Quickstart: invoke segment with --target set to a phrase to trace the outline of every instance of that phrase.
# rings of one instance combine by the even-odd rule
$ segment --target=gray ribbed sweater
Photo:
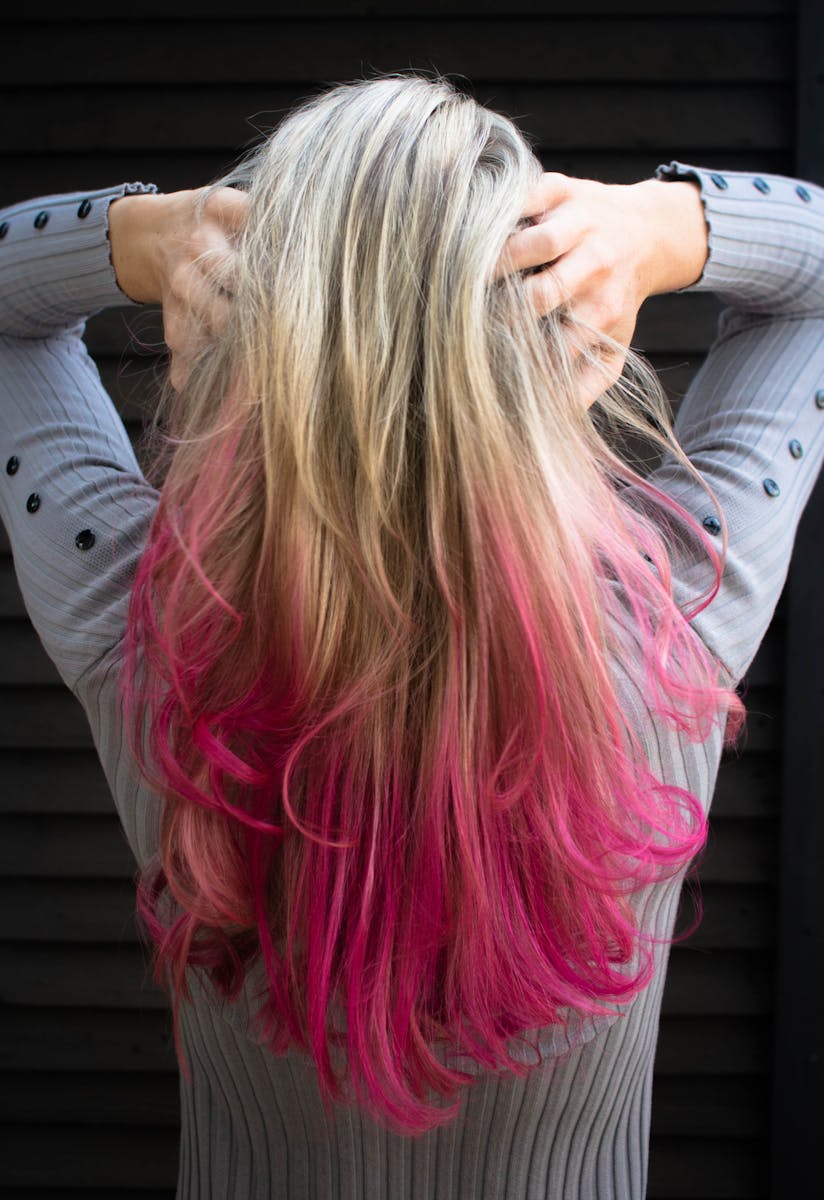
[[[543,1032],[541,1044],[550,1061],[526,1080],[479,1075],[454,1123],[416,1139],[388,1133],[354,1108],[341,1109],[327,1126],[311,1061],[298,1053],[274,1060],[247,1033],[249,991],[237,1006],[216,1006],[194,980],[196,1003],[183,1011],[182,1034],[194,1077],[191,1089],[181,1080],[180,1200],[215,1198],[514,1200],[642,1200],[646,1186],[652,1072],[667,954],[659,949],[654,984],[616,1016]],[[12,206],[0,217],[0,466],[0,513],[12,543],[16,574],[31,621],[66,684],[82,704],[128,841],[140,866],[150,859],[157,844],[158,798],[146,790],[128,755],[116,693],[129,588],[159,494],[143,478],[126,433],[81,339],[85,317],[102,308],[131,304],[118,288],[108,256],[107,209],[111,199],[143,184],[46,198]],[[714,291],[725,304],[716,339],[680,407],[675,430],[685,450],[715,490],[729,525],[729,551],[721,591],[692,625],[737,683],[749,667],[771,619],[788,571],[796,527],[824,457],[824,189],[780,176],[704,170],[675,163],[657,170],[661,178],[695,177],[700,182],[710,234],[710,254],[702,279],[687,291]],[[699,747],[657,723],[624,677],[622,695],[656,773],[711,803],[721,751],[720,730]],[[700,519],[712,516],[705,495],[670,455],[652,478]],[[648,926],[663,936],[672,933],[681,878],[647,892],[643,907]],[[696,596],[709,580],[707,560],[685,553],[674,567],[678,599]]]

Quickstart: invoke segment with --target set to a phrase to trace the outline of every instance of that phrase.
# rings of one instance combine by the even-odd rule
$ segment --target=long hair
[[[707,817],[697,797],[654,776],[620,700],[615,664],[627,671],[660,719],[700,741],[722,720],[732,741],[744,708],[688,622],[717,592],[724,557],[689,513],[646,482],[607,431],[646,438],[693,470],[673,436],[666,400],[653,371],[631,352],[624,375],[589,412],[578,397],[566,308],[536,319],[520,273],[496,277],[496,263],[543,168],[518,127],[441,78],[402,72],[338,85],[304,101],[216,187],[231,181],[250,193],[229,329],[201,354],[178,394],[167,386],[149,439],[157,453],[148,475],[163,485],[131,596],[122,681],[132,752],[164,804],[159,854],[139,877],[138,911],[154,944],[155,975],[174,992],[175,1040],[190,967],[233,1000],[252,966],[263,964],[267,984],[255,1019],[274,1055],[296,1046],[315,1058],[325,1105],[354,1098],[388,1127],[415,1134],[453,1118],[468,1074],[439,1061],[434,1047],[449,1044],[487,1070],[528,1071],[510,1044],[527,1030],[565,1022],[571,1014],[608,1014],[650,983],[653,953],[633,902],[641,890],[686,868],[705,842]],[[698,541],[716,576],[688,614],[675,602],[669,562],[680,530]]]

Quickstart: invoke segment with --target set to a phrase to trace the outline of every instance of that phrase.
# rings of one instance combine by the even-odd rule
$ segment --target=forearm
[[[196,190],[183,190],[172,193],[128,195],[111,203],[109,211],[109,233],[112,263],[120,289],[137,303],[160,304],[164,302],[176,261],[181,256],[188,262],[193,253],[187,243],[191,238],[195,220]]]
[[[645,289],[647,296],[681,290],[697,282],[703,274],[709,250],[708,236],[709,230],[705,217],[699,186],[696,182],[688,181],[667,182],[656,179],[649,179],[633,185],[648,231],[648,245],[646,259],[647,278]]]
[[[161,303],[161,297],[159,260],[161,251],[161,232],[170,197],[160,194],[128,195],[113,201],[109,208],[109,236],[112,264],[119,287],[135,303]]]
[[[713,291],[728,306],[741,312],[781,318],[811,315],[824,311],[824,189],[811,183],[780,175],[729,171],[719,172],[675,162],[657,169],[658,179],[644,182],[646,202],[655,197],[657,216],[652,216],[656,263],[668,287],[656,290]],[[708,239],[709,252],[700,272],[691,277],[700,256],[697,249]],[[674,265],[667,280],[667,259]]]
[[[714,495],[709,496],[679,458],[668,453],[647,480],[683,506],[722,550],[723,520],[728,538],[721,586],[710,604],[691,621],[694,629],[725,666],[732,685],[745,676],[768,626],[787,576],[797,526],[824,462],[824,420],[822,384],[824,368],[824,190],[803,181],[781,176],[709,171],[677,164],[658,172],[697,171],[709,236],[709,252],[700,278],[687,286],[689,291],[712,291],[725,303],[716,337],[679,406],[673,429],[680,445]],[[689,536],[671,549],[675,599],[689,612],[713,581],[705,547]],[[649,498],[641,488],[629,487],[621,495],[646,512]]]
[[[89,192],[48,195],[19,203],[0,211],[0,226],[5,228],[0,244],[0,334],[21,337],[46,337],[71,327],[102,308],[130,304],[130,297],[120,290],[111,261],[107,227],[111,205],[120,196],[154,189],[154,185],[135,183]]]

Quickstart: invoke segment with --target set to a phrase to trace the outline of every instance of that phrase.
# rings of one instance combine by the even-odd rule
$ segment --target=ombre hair
[[[673,454],[711,494],[674,439],[667,401],[653,370],[631,350],[623,374],[588,411],[578,394],[567,306],[537,319],[520,272],[496,277],[496,264],[543,167],[518,127],[442,78],[402,72],[334,86],[302,103],[215,186],[243,186],[250,196],[228,329],[202,352],[178,393],[167,384],[147,444],[155,454],[146,474],[162,491],[131,594],[122,681],[131,749],[163,804],[159,852],[139,875],[138,912],[154,944],[155,976],[173,991],[176,1049],[180,1000],[191,998],[186,974],[195,968],[227,1001],[236,999],[249,970],[262,964],[267,984],[254,1020],[274,1055],[295,1047],[314,1057],[325,1104],[357,1101],[387,1127],[414,1134],[452,1119],[472,1075],[442,1062],[435,1049],[446,1044],[487,1070],[531,1071],[512,1048],[525,1031],[613,1012],[651,982],[654,952],[635,903],[642,890],[686,870],[706,841],[706,814],[698,797],[652,774],[639,731],[623,708],[616,670],[626,672],[657,719],[701,742],[721,722],[732,745],[744,707],[689,623],[718,590],[724,556],[685,509],[648,483],[617,444],[626,435]],[[712,566],[715,579],[687,612],[674,599],[671,555],[690,536]]]

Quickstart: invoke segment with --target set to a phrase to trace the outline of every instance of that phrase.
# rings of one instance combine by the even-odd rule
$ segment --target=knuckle
[[[621,311],[617,298],[612,292],[604,292],[595,302],[594,306],[596,319],[593,323],[602,331],[608,331],[617,325],[620,319]]]
[[[593,274],[597,277],[603,277],[609,274],[612,265],[610,257],[610,252],[605,242],[601,239],[597,239],[592,242],[590,249],[593,267]]]
[[[542,262],[549,263],[559,256],[560,250],[557,233],[548,222],[544,221],[535,226],[534,238],[536,255],[540,254]]]
[[[550,273],[545,271],[530,277],[527,281],[527,291],[533,307],[540,315],[545,315],[558,304],[558,290],[556,281],[551,277]]]

